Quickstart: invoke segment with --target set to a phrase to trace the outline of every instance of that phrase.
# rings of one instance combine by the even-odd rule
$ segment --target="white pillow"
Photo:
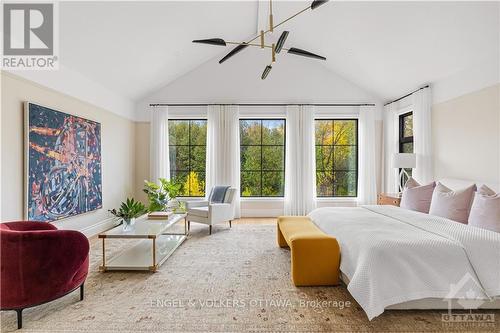
[[[467,224],[474,193],[477,188],[475,184],[467,188],[461,190],[453,191],[447,187],[440,183],[438,183],[433,192],[429,214],[447,218],[451,220],[465,224]]]
[[[496,193],[485,185],[482,185],[476,193],[474,199],[471,209],[468,224],[477,227],[493,231],[500,233],[500,193]]]
[[[417,181],[412,178],[410,178],[406,184],[402,194],[400,206],[402,208],[417,211],[424,213],[429,213],[430,206],[433,193],[436,183],[434,182],[424,186],[420,185]]]

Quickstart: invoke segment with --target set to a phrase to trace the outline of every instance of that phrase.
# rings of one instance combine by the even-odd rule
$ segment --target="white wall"
[[[434,159],[434,171],[436,179],[449,178],[454,178],[478,181],[489,184],[499,188],[500,182],[500,83],[490,87],[466,94],[434,105],[432,110]]]
[[[269,62],[268,53],[262,53],[261,49],[248,48],[222,64],[218,64],[219,58],[214,58],[203,64],[193,71],[181,77],[154,93],[145,98],[137,104],[137,119],[148,121],[148,104],[160,102],[175,103],[305,103],[311,102],[318,103],[376,103],[379,99],[356,85],[330,71],[321,61],[290,55],[279,57],[267,79],[261,80],[262,71]]]
[[[29,101],[79,116],[101,122],[102,175],[103,185],[103,208],[98,210],[81,215],[54,222],[57,228],[79,230],[89,235],[93,235],[113,225],[107,210],[116,207],[128,196],[134,195],[135,128],[134,122],[109,111],[12,74],[2,72],[1,77],[1,179],[0,186],[1,198],[1,221],[22,220],[24,215],[24,183],[23,110],[23,102]]]
[[[133,120],[134,116],[134,105],[133,101],[115,92],[88,78],[82,74],[72,69],[60,64],[59,69],[55,71],[28,71],[30,70],[11,71],[9,72],[15,75],[37,83],[46,87],[87,102],[94,105],[126,118]]]

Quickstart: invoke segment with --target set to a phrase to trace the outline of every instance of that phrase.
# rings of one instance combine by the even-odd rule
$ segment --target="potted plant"
[[[172,206],[171,204],[169,208],[169,201],[175,201],[175,199],[178,195],[180,191],[182,184],[179,184],[173,181],[170,181],[164,178],[159,178],[159,184],[145,180],[145,185],[143,190],[147,195],[149,204],[148,209],[149,212],[161,211],[165,211]]]
[[[135,219],[140,216],[147,212],[145,205],[138,201],[136,201],[132,198],[127,198],[125,202],[122,202],[120,207],[118,211],[115,209],[109,210],[110,213],[123,221],[123,230],[126,231],[131,230],[132,225],[135,223]]]

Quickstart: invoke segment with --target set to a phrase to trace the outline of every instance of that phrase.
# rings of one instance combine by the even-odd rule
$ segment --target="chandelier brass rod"
[[[243,42],[232,42],[226,41],[226,44],[235,45],[239,45],[245,43]],[[262,45],[260,44],[252,43],[246,43],[247,45],[252,46],[259,47],[260,49]],[[272,45],[263,45],[266,48],[271,48],[272,50]],[[284,48],[281,49],[287,51],[290,49]]]
[[[310,6],[307,7],[293,15],[281,22],[274,26],[274,28],[276,28],[287,22],[292,19],[304,12],[311,8],[310,7]],[[260,35],[260,34],[255,37],[247,42],[247,44],[249,44],[254,41],[261,36]],[[269,30],[265,31],[264,34],[271,32],[270,28]],[[241,42],[240,44],[242,44]]]

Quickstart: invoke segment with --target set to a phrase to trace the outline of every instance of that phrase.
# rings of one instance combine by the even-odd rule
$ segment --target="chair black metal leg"
[[[18,309],[16,310],[15,310],[17,314],[17,317],[18,329],[21,329],[22,327],[22,313],[23,309]]]
[[[190,221],[187,221],[187,226],[189,232],[190,230]]]
[[[209,228],[209,235],[213,234],[212,233],[212,225],[210,225]]]
[[[84,298],[84,283],[82,283],[82,285],[80,287],[80,300],[81,302]]]
[[[229,225],[231,229],[232,226],[232,220],[229,220]]]

